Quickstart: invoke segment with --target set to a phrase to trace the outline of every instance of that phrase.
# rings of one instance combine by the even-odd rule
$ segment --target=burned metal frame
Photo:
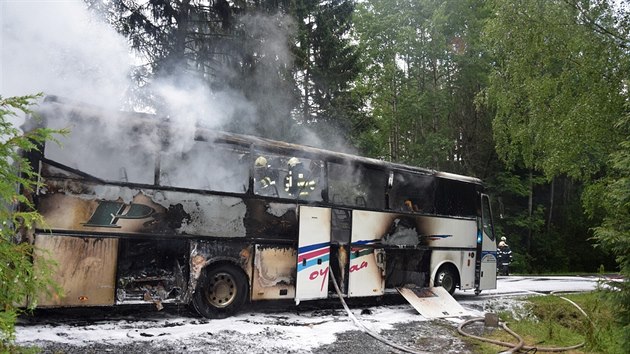
[[[57,99],[49,99],[42,111],[47,125],[57,121],[89,125],[79,130],[88,136],[69,142],[70,151],[56,150],[50,157],[45,146],[42,154],[31,154],[30,160],[43,177],[44,187],[31,197],[48,225],[36,228],[33,242],[44,251],[48,250],[60,262],[57,277],[65,288],[65,298],[39,299],[39,306],[87,306],[150,302],[161,308],[163,303],[193,303],[199,312],[208,317],[225,317],[235,312],[244,301],[294,299],[297,303],[307,287],[312,286],[320,295],[307,295],[306,299],[326,297],[332,289],[327,267],[332,268],[344,295],[349,297],[378,296],[388,289],[410,284],[431,286],[439,269],[455,269],[459,288],[480,290],[483,264],[492,264],[494,245],[482,245],[486,230],[480,227],[482,184],[478,179],[266,139],[197,128],[191,140],[205,143],[199,148],[234,150],[239,161],[224,161],[225,167],[201,155],[167,168],[182,174],[178,183],[168,183],[161,157],[167,149],[174,157],[183,155],[172,148],[179,143],[168,124],[146,115],[124,114],[125,127],[132,127],[118,139],[134,138],[133,147],[146,159],[148,146],[155,148],[151,183],[136,182],[133,171],[125,169],[118,181],[110,166],[97,165],[100,160],[109,162],[127,158],[98,155],[110,152],[107,147],[96,149],[88,144],[99,131],[88,128],[91,123],[116,114],[91,107],[69,105]],[[285,162],[295,157],[320,164],[315,198],[257,193],[254,187],[254,161],[260,153],[272,154]],[[335,194],[346,193],[341,200],[330,195],[329,166],[343,166],[335,171]],[[202,293],[229,295],[229,304],[212,308],[221,300],[205,301]],[[237,184],[229,185],[233,164],[247,173]],[[370,188],[351,188],[367,175],[371,177]],[[125,146],[125,141],[98,137],[99,141]],[[87,281],[94,274],[99,274],[99,281]],[[305,214],[322,221],[305,220]],[[207,276],[228,277],[211,281]],[[486,288],[493,286],[491,279],[484,282]],[[141,143],[147,133],[150,144]],[[139,161],[138,156],[131,156],[129,161]],[[345,168],[351,173],[344,179]]]

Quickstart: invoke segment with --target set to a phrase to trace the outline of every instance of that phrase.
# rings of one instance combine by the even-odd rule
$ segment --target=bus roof
[[[318,157],[340,162],[345,161],[351,161],[386,169],[392,169],[413,172],[428,175],[432,175],[441,178],[460,181],[470,183],[482,184],[482,181],[478,178],[419,167],[411,166],[368,157],[318,148],[305,145],[291,143],[253,136],[201,128],[198,129],[200,139],[212,139],[225,140],[225,142],[247,146],[253,144],[265,151],[290,153],[300,157],[318,156]]]
[[[480,179],[473,177],[396,163],[383,160],[313,147],[306,145],[291,143],[249,135],[227,132],[197,126],[195,140],[212,141],[220,141],[249,148],[253,145],[264,152],[279,153],[291,156],[312,158],[315,156],[321,159],[338,163],[353,162],[384,169],[404,171],[434,176],[440,178],[478,184],[483,184]],[[53,118],[47,112],[45,105],[57,105],[75,111],[85,112],[85,115],[80,115],[81,119],[90,120],[100,117],[105,113],[111,117],[112,112],[96,106],[77,102],[55,96],[46,96],[41,112],[45,122]],[[174,124],[167,118],[161,118],[157,115],[124,111],[119,111],[115,113],[124,116],[128,124],[130,118],[143,124],[153,124],[157,127],[168,126]],[[78,118],[75,113],[74,118]]]

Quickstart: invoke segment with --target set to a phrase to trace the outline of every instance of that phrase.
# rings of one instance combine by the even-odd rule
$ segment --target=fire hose
[[[411,348],[401,345],[392,342],[372,331],[356,318],[349,308],[344,299],[340,289],[338,285],[334,274],[331,267],[330,270],[330,275],[333,281],[333,284],[338,295],[345,310],[356,326],[365,333],[383,343],[406,353],[419,354],[430,354],[427,352],[417,351]]]
[[[472,323],[477,322],[484,321],[484,318],[474,318],[460,324],[457,329],[461,335],[476,339],[482,341],[501,346],[511,348],[511,349],[503,353],[513,353],[519,351],[519,350],[549,352],[560,352],[567,351],[579,348],[585,345],[585,341],[576,345],[564,347],[547,347],[525,346],[522,338],[517,334],[507,327],[507,324],[503,322],[500,323],[500,326],[520,342],[517,344],[495,340],[478,336],[463,331],[463,328]],[[584,310],[579,307],[576,303],[562,296],[557,296],[560,298],[570,303],[578,309],[589,321],[593,325],[591,320]],[[553,292],[549,294],[556,296]],[[539,293],[537,294],[546,295]]]
[[[576,345],[564,347],[543,347],[529,346],[525,345],[524,340],[516,333],[509,328],[504,321],[499,324],[503,329],[518,340],[517,344],[495,340],[478,336],[465,332],[463,328],[475,322],[485,321],[485,317],[469,319],[458,326],[457,330],[461,335],[500,346],[511,348],[503,353],[512,353],[520,351],[518,350],[549,352],[560,352],[567,351],[579,348],[585,345],[585,341]],[[365,333],[385,344],[407,353],[418,354],[430,354],[427,352],[417,351],[411,348],[401,345],[392,342],[372,331],[356,318],[349,308],[337,283],[336,278],[332,269],[330,269],[330,275],[332,279],[334,287],[346,312],[356,326]],[[576,303],[562,296],[557,296],[570,303],[578,309],[589,321],[592,326],[592,322],[584,310],[579,307]],[[555,295],[552,291],[551,295]]]

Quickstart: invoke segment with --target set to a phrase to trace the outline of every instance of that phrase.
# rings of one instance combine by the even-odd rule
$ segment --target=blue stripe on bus
[[[328,262],[329,260],[329,254],[325,254],[327,255],[322,255],[321,257],[312,259],[307,261],[305,266],[303,262],[298,263],[297,266],[297,271],[299,272],[303,270],[313,266],[318,265],[318,260],[322,259],[321,260],[321,263]]]
[[[496,261],[497,257],[497,252],[495,251],[482,251],[481,254],[481,259],[483,260],[485,257],[490,256]]]
[[[328,247],[330,244],[330,242],[323,242],[325,243],[321,243],[304,246],[298,248],[298,254],[306,253],[307,252],[317,249],[325,247]]]
[[[433,238],[446,238],[453,237],[453,235],[448,235],[444,234],[446,235],[427,235],[424,237]]]
[[[351,245],[362,245],[374,243],[380,241],[380,239],[374,239],[372,240],[360,240],[355,242],[351,242]]]

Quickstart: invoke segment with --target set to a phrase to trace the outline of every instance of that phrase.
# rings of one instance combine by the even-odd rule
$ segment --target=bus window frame
[[[328,198],[328,202],[337,207],[365,209],[384,210],[388,209],[385,186],[376,184],[387,180],[387,174],[389,171],[373,167],[365,163],[355,162],[351,160],[344,160],[340,161],[326,161],[326,179]],[[356,184],[364,188],[355,188],[358,194],[365,192],[366,196],[356,195],[354,199],[348,202],[343,201],[341,202],[335,201],[331,191],[331,185],[336,184],[331,182],[331,168],[340,169],[334,172],[340,172],[344,175],[350,170],[352,176],[351,181],[356,182],[355,175],[360,174],[361,179]],[[359,203],[360,197],[364,203]]]
[[[486,233],[491,240],[494,241],[496,240],[495,231],[491,206],[489,196],[486,194],[481,194],[481,213],[483,232]],[[488,226],[490,230],[490,233],[487,232]]]
[[[395,211],[400,211],[421,214],[435,214],[436,186],[436,177],[432,175],[413,171],[401,170],[394,169],[389,171],[387,186],[388,201],[387,209]],[[400,179],[400,183],[396,184],[398,178]],[[427,181],[420,181],[425,178]],[[425,184],[429,187],[424,188]],[[425,201],[428,197],[429,201]]]
[[[156,173],[156,186],[167,188],[194,190],[222,193],[237,194],[246,194],[249,189],[251,173],[249,169],[250,151],[247,147],[226,141],[199,139],[192,140],[196,147],[209,147],[208,151],[212,151],[213,156],[222,155],[216,152],[218,150],[226,154],[228,153],[233,156],[239,156],[239,159],[223,159],[219,161],[228,166],[238,165],[238,168],[233,169],[231,176],[237,175],[241,177],[239,186],[243,184],[243,189],[214,188],[211,184],[208,188],[198,186],[181,184],[170,182],[166,182],[169,170],[164,167],[168,167],[170,162],[165,165],[165,156],[169,156],[160,151],[159,155],[159,167]],[[216,161],[205,156],[199,159],[203,164],[211,166]],[[186,169],[186,166],[181,167],[182,159],[176,159],[169,155],[172,161],[178,161],[171,166],[178,166],[177,170]],[[185,152],[178,152],[181,156],[194,150],[192,148]],[[203,153],[204,150],[196,150],[195,154]],[[228,164],[228,161],[234,161],[234,164]],[[192,158],[191,163],[196,162]]]
[[[250,167],[250,178],[254,183],[251,189],[252,196],[261,197],[270,197],[274,198],[296,200],[308,202],[327,202],[328,185],[327,184],[327,163],[326,159],[316,155],[297,154],[293,154],[282,151],[272,150],[262,148],[254,146],[251,150]],[[288,161],[293,157],[298,158],[304,167],[309,173],[309,177],[315,177],[315,189],[309,192],[306,196],[292,196],[285,189],[285,182],[289,172]],[[257,193],[256,182],[255,160],[261,156],[265,157],[270,168],[274,169],[275,179],[275,187],[277,190],[277,195],[266,195],[263,193]],[[319,167],[319,172],[314,176],[311,167],[315,163]]]

